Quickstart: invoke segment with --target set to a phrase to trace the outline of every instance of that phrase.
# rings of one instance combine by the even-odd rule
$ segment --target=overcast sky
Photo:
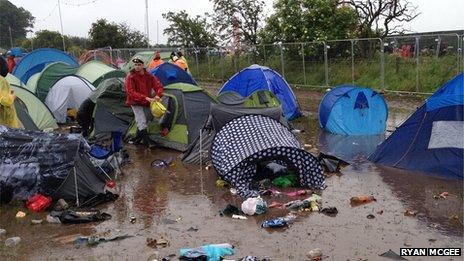
[[[145,32],[145,0],[60,0],[64,34],[69,35],[86,37],[92,23],[101,18],[105,18],[109,21],[118,23],[125,22],[133,28]],[[418,9],[421,15],[403,27],[414,32],[423,32],[449,30],[459,30],[464,29],[464,0],[410,0]],[[190,15],[201,15],[207,12],[212,12],[212,5],[209,0],[148,0],[149,24],[149,37],[151,43],[166,43],[166,38],[163,34],[163,29],[168,26],[162,17],[163,12],[186,10]],[[44,29],[60,31],[58,0],[8,0],[18,7],[22,7],[31,12],[36,19],[33,32]],[[268,12],[272,9],[272,0],[265,0]]]

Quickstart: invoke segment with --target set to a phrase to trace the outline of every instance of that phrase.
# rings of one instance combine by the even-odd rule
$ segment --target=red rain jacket
[[[161,82],[156,77],[144,70],[144,74],[141,74],[132,70],[131,71],[125,80],[126,97],[126,105],[129,106],[135,105],[138,106],[149,106],[149,102],[146,100],[146,96],[152,98],[156,96],[162,97],[163,93],[163,86]],[[153,94],[152,89],[155,93]]]

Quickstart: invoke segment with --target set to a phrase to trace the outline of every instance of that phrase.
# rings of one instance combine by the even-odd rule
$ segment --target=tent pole
[[[78,191],[77,182],[77,172],[75,166],[73,167],[74,175],[75,190],[76,194],[76,204],[78,208],[80,206],[79,199]]]

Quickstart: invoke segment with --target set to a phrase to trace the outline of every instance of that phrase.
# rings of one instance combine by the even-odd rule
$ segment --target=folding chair
[[[112,142],[109,150],[106,148],[99,145],[92,145],[90,150],[89,155],[97,159],[104,160],[104,164],[106,161],[115,171],[115,180],[117,177],[118,173],[124,174],[121,168],[121,163],[118,158],[121,157],[123,145],[122,140],[122,132],[112,132],[111,134]],[[107,172],[100,166],[98,166],[107,177],[111,179]],[[113,158],[116,164],[112,164]]]

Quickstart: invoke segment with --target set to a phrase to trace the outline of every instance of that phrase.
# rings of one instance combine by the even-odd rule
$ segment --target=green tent
[[[147,68],[149,64],[154,57],[154,51],[141,51],[132,56],[129,61],[127,61],[121,69],[122,70],[127,73],[132,69],[133,69],[133,64],[132,59],[136,57],[140,57],[143,60],[145,68],[146,66]],[[170,53],[168,52],[160,52],[160,56],[162,60],[167,61],[170,59]]]
[[[64,77],[75,74],[77,70],[77,67],[72,66],[66,63],[60,62],[55,62],[50,64],[45,67],[37,78],[35,85],[35,89],[37,97],[43,101],[45,101],[48,93],[53,86],[57,82]]]
[[[4,78],[11,84],[13,84],[18,86],[25,87],[25,84],[20,81],[17,77],[9,73],[8,73],[6,77]]]
[[[124,71],[118,70],[103,63],[99,61],[93,60],[80,66],[76,73],[76,75],[80,76],[84,78],[90,82],[94,86],[98,86],[103,79],[116,78],[123,78],[127,75]]]
[[[151,139],[162,146],[182,151],[186,150],[189,144],[195,140],[199,134],[199,131],[207,119],[211,104],[216,102],[214,98],[203,89],[195,85],[184,83],[174,83],[164,87],[164,92],[163,103],[169,112],[164,115],[160,120],[155,118],[149,122],[148,131]],[[136,125],[134,121],[128,133],[129,136],[134,136],[136,132]],[[163,128],[167,128],[169,132],[165,137],[161,136],[160,133]]]
[[[224,105],[229,106],[247,108],[258,108],[273,107],[277,107],[282,106],[278,98],[271,91],[267,90],[257,90],[251,94],[247,97],[243,97],[238,93],[234,91],[227,91],[220,94],[217,98],[218,102]]]
[[[126,97],[123,79],[117,78],[111,78],[102,81],[95,91],[93,91],[89,98],[95,105],[93,112],[93,134],[116,132],[126,133],[134,118],[133,113],[130,107],[126,107],[125,104]]]
[[[40,130],[49,129],[47,128],[56,129],[59,127],[58,126],[51,112],[47,106],[31,92],[24,88],[13,84],[11,86],[15,93],[17,99],[21,101],[20,103],[25,110],[27,112],[34,123]]]
[[[36,94],[37,81],[41,75],[41,73],[40,72],[32,75],[28,80],[26,84],[26,89],[35,94]]]

